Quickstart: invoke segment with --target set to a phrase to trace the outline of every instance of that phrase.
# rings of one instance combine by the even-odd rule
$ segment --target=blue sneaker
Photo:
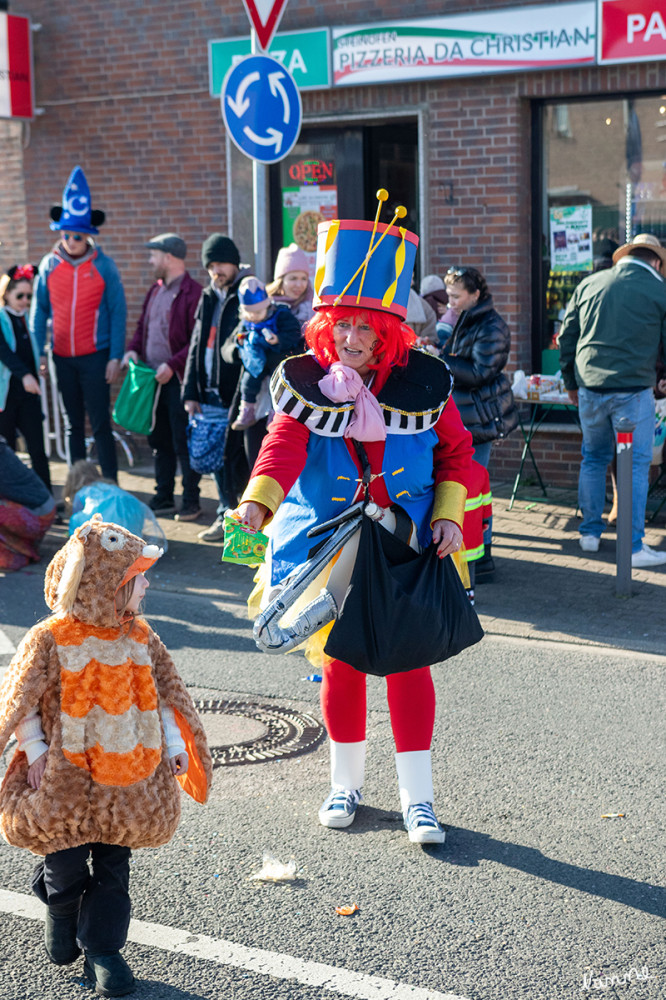
[[[445,832],[435,817],[432,803],[424,802],[409,806],[404,817],[404,824],[411,842],[424,844],[437,843],[445,843]]]
[[[320,823],[325,827],[334,828],[346,828],[353,822],[357,808],[362,798],[361,791],[357,789],[351,790],[333,786],[329,795],[322,805],[318,814]]]

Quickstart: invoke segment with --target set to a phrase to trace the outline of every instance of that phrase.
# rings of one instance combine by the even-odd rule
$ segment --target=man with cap
[[[200,513],[199,492],[200,475],[191,469],[187,443],[187,418],[181,403],[181,383],[202,286],[188,274],[185,264],[187,249],[185,241],[174,233],[164,233],[155,237],[145,245],[150,251],[149,259],[156,280],[147,293],[134,335],[122,362],[126,367],[130,359],[143,361],[154,369],[159,391],[154,427],[147,439],[155,458],[155,495],[149,504],[155,514],[163,516],[175,513],[174,494],[177,463],[180,462],[182,482],[182,503],[176,519],[187,521],[196,520]]]
[[[614,252],[612,268],[593,273],[578,285],[567,308],[559,338],[562,377],[570,399],[577,406],[583,435],[582,460],[579,477],[579,504],[582,514],[579,543],[583,552],[598,552],[603,526],[602,515],[605,499],[606,471],[615,453],[617,425],[622,418],[627,418],[636,426],[633,435],[632,529],[632,567],[649,568],[666,563],[666,552],[654,550],[643,542],[647,498],[654,432],[655,409],[653,393],[658,355],[666,356],[666,286],[663,275],[666,264],[666,249],[652,234],[639,234]]]
[[[229,410],[235,396],[242,368],[239,360],[228,362],[221,357],[221,346],[233,333],[238,323],[238,288],[243,279],[251,274],[251,269],[241,265],[239,251],[232,239],[220,233],[213,233],[202,244],[202,263],[210,278],[210,283],[203,291],[199,304],[187,358],[182,394],[185,408],[189,414],[200,412],[203,405]],[[219,499],[216,520],[209,528],[200,533],[199,537],[206,542],[222,542],[224,537],[224,512],[230,507],[234,508],[250,473],[244,456],[242,435],[229,430],[225,450],[224,467],[214,473]]]
[[[86,458],[85,417],[87,412],[91,424],[103,477],[115,481],[117,477],[117,459],[110,418],[110,385],[116,379],[124,349],[126,321],[126,300],[117,266],[96,244],[94,238],[105,219],[104,211],[92,210],[89,186],[82,168],[76,165],[63,191],[62,205],[51,208],[51,229],[60,233],[59,241],[42,260],[34,287],[30,324],[40,352],[44,355],[48,320],[52,327],[52,350],[60,395],[65,409],[68,455],[70,463]]]

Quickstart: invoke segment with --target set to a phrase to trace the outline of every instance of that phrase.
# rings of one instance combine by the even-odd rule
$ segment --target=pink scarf
[[[320,380],[318,384],[323,394],[334,402],[343,402],[354,401],[354,415],[344,433],[344,437],[350,437],[360,441],[386,440],[386,426],[382,409],[357,372],[337,361],[329,368],[329,373]]]

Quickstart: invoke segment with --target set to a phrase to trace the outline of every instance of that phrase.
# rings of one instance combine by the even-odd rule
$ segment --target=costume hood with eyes
[[[94,841],[133,848],[164,845],[174,835],[180,817],[180,784],[196,801],[205,802],[212,777],[212,764],[205,735],[191,699],[163,643],[142,618],[118,618],[114,598],[119,587],[154,564],[162,551],[115,524],[104,523],[98,515],[78,529],[46,568],[45,599],[54,614],[30,630],[19,647],[0,688],[0,753],[21,720],[37,705],[48,750],[46,767],[39,789],[33,790],[27,782],[28,763],[25,753],[16,749],[0,790],[0,830],[9,843],[43,855]],[[160,710],[171,707],[189,755],[188,773],[176,779],[171,772]]]

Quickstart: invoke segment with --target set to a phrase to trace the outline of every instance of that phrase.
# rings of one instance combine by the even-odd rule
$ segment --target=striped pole
[[[616,426],[617,484],[618,502],[616,552],[616,597],[631,597],[632,516],[632,475],[633,453],[633,432],[636,424],[623,417]]]

